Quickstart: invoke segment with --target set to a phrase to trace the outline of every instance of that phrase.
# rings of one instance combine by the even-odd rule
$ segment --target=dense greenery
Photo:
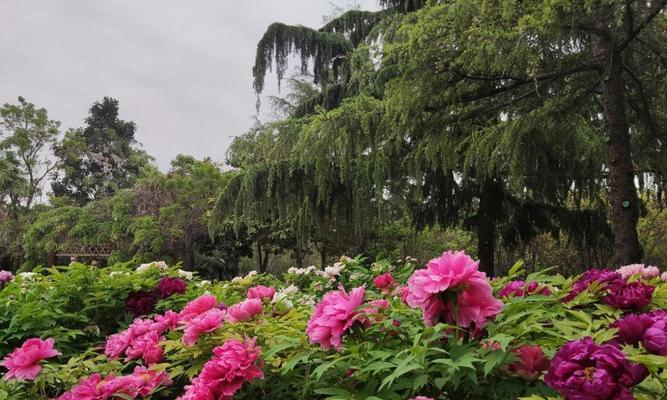
[[[285,399],[406,399],[418,395],[441,399],[556,399],[556,392],[546,384],[542,374],[546,366],[519,364],[521,345],[541,346],[541,360],[550,359],[564,343],[588,336],[600,344],[613,339],[619,330],[608,326],[623,315],[623,311],[607,304],[604,283],[594,284],[570,301],[569,293],[577,289],[576,279],[541,272],[526,274],[518,262],[507,276],[491,282],[496,297],[503,299],[503,310],[476,333],[446,322],[425,327],[421,310],[409,307],[402,298],[402,285],[419,267],[412,259],[374,263],[369,269],[362,260],[345,258],[325,272],[312,269],[290,270],[277,280],[273,275],[251,274],[228,281],[210,283],[193,278],[176,269],[153,264],[136,269],[127,264],[97,269],[80,264],[38,271],[35,275],[20,276],[0,290],[0,333],[3,339],[2,357],[28,337],[52,337],[62,355],[42,362],[43,368],[35,380],[0,382],[0,398],[46,399],[56,397],[91,374],[100,373],[102,377],[127,375],[142,364],[155,371],[166,371],[174,383],[158,386],[142,398],[175,399],[212,356],[211,350],[229,339],[256,338],[261,351],[263,378],[245,383],[235,395],[236,400],[270,397]],[[105,341],[113,332],[123,332],[133,319],[123,303],[130,292],[149,291],[164,277],[182,277],[188,288],[157,303],[152,310],[130,326],[138,327],[155,313],[162,315],[168,310],[180,311],[188,301],[203,295],[214,295],[223,309],[244,301],[249,290],[259,285],[272,286],[278,291],[267,295],[259,312],[240,321],[229,320],[201,333],[192,345],[183,343],[189,324],[186,320],[168,330],[158,344],[164,352],[158,363],[111,357],[100,353]],[[314,305],[342,286],[349,290],[365,286],[364,304],[347,312],[360,312],[357,323],[344,329],[340,348],[325,350],[307,334]],[[665,397],[666,357],[650,354],[644,347],[623,346],[627,358],[648,366],[647,377],[632,390],[637,399],[655,399]],[[645,311],[667,307],[667,285],[657,277],[643,279],[637,275],[629,281],[656,285]],[[512,278],[535,282],[537,289],[529,294],[503,295],[501,290]],[[390,273],[393,280],[378,280]],[[136,398],[131,393],[120,398]]]

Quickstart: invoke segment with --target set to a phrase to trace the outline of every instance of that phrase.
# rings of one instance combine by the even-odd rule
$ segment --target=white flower
[[[235,277],[230,281],[233,283],[239,283],[243,282],[244,277]]]
[[[178,269],[177,273],[179,277],[184,279],[188,280],[188,281],[193,279],[193,272],[189,271],[181,270],[183,269]]]
[[[211,284],[211,281],[207,280],[202,280],[196,284],[197,287],[201,287],[206,286]]]
[[[341,271],[345,268],[343,264],[339,262],[338,263],[334,263],[334,264],[335,265],[326,267],[324,271],[325,276],[329,278],[334,278],[339,275],[340,275]]]
[[[249,278],[258,274],[258,272],[254,270],[250,271],[246,276],[246,278]]]
[[[37,275],[37,273],[31,272],[22,272],[17,275],[19,276],[26,280],[29,280],[33,278]]]
[[[168,269],[168,265],[163,261],[153,261],[155,262],[141,264],[140,266],[136,268],[136,271],[140,273],[144,272],[150,269],[151,268],[156,268],[159,270],[164,270]]]

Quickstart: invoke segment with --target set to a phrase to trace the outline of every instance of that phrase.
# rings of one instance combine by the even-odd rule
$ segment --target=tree
[[[50,174],[58,165],[49,154],[55,145],[59,132],[59,122],[49,119],[46,110],[37,108],[22,97],[18,97],[18,104],[5,104],[0,110],[0,138],[4,136],[0,142],[0,160],[6,167],[3,173],[5,182],[12,181],[11,190],[7,185],[3,185],[10,201],[10,207],[29,210],[41,194],[44,178]]]
[[[607,154],[604,163],[605,181],[608,185],[616,264],[624,264],[640,261],[641,252],[636,229],[639,212],[639,203],[635,186],[635,166],[633,162],[632,135],[639,135],[645,126],[655,126],[655,117],[642,92],[644,87],[656,87],[665,74],[659,71],[651,78],[643,72],[664,63],[664,43],[666,34],[663,10],[667,1],[559,1],[546,3],[538,0],[522,2],[478,0],[446,2],[420,11],[416,24],[439,28],[413,35],[409,54],[431,62],[421,64],[423,72],[443,76],[446,86],[433,86],[431,109],[452,114],[452,120],[461,121],[476,118],[505,116],[516,120],[535,113],[542,113],[540,124],[554,125],[575,118],[591,133],[599,135],[606,142]],[[655,135],[648,141],[660,150],[662,139]],[[427,57],[419,51],[436,48]],[[503,125],[508,122],[500,118],[498,124]],[[640,59],[649,63],[636,63]]]
[[[132,122],[119,119],[119,104],[117,100],[107,97],[100,102],[93,103],[83,129],[69,130],[56,150],[56,156],[61,160],[62,168],[54,177],[52,183],[53,192],[57,196],[65,196],[72,199],[75,204],[83,205],[92,200],[111,195],[118,189],[131,187],[143,168],[148,165],[150,158],[145,152],[137,149],[135,137],[136,125]]]

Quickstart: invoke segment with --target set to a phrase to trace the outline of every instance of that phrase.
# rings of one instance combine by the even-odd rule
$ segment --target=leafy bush
[[[421,268],[410,258],[400,263],[379,262],[364,268],[364,260],[345,258],[324,271],[291,269],[280,278],[252,273],[225,282],[189,281],[187,292],[159,301],[155,312],[132,321],[123,304],[129,292],[153,289],[162,276],[178,276],[176,269],[143,268],[138,273],[125,266],[96,269],[80,265],[42,271],[44,275],[30,279],[20,277],[2,290],[3,338],[12,338],[2,352],[6,353],[29,337],[54,338],[56,347],[63,355],[41,361],[42,370],[34,380],[13,380],[0,384],[0,397],[73,399],[67,390],[90,388],[106,392],[94,398],[205,399],[204,391],[220,398],[251,399],[407,399],[422,395],[435,399],[553,399],[578,388],[570,381],[565,385],[553,377],[566,351],[595,354],[581,362],[581,379],[597,379],[596,370],[611,376],[637,371],[633,378],[610,382],[611,397],[591,396],[587,398],[614,398],[630,393],[638,399],[663,398],[666,394],[667,346],[659,337],[667,333],[667,286],[656,270],[633,265],[617,272],[592,270],[580,277],[567,278],[547,271],[526,274],[518,262],[505,277],[488,281],[475,270],[476,264],[461,253],[449,253]],[[592,361],[602,354],[619,360],[614,369]],[[627,338],[626,325],[639,326],[646,323],[638,339]],[[56,322],[49,322],[48,313],[54,313]],[[35,312],[35,322],[27,316]]]

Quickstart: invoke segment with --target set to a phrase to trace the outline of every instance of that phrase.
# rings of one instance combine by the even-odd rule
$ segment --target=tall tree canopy
[[[665,104],[649,90],[664,85],[665,1],[558,1],[463,0],[457,1],[385,1],[383,11],[348,11],[318,30],[273,24],[258,44],[257,59],[253,71],[257,93],[263,91],[265,74],[275,65],[279,81],[284,78],[290,53],[300,57],[302,73],[311,72],[318,90],[290,105],[291,114],[285,120],[265,126],[263,133],[237,139],[254,149],[243,158],[255,161],[239,173],[221,195],[217,208],[234,212],[236,216],[261,215],[293,220],[304,235],[310,234],[332,217],[353,222],[359,232],[371,227],[383,204],[398,199],[406,203],[416,226],[463,224],[476,229],[482,270],[494,273],[494,245],[499,239],[508,244],[529,240],[541,232],[568,233],[567,237],[591,245],[605,241],[607,204],[611,210],[616,261],[623,263],[637,260],[641,256],[636,230],[639,207],[634,181],[636,172],[651,173],[653,182],[661,182],[664,165],[642,159],[646,169],[639,172],[632,160],[632,145],[652,148],[661,155]],[[233,146],[230,158],[240,157]]]
[[[145,152],[136,148],[136,125],[130,121],[124,121],[119,118],[119,102],[106,96],[102,101],[93,104],[85,121],[86,125],[83,129],[69,130],[56,150],[56,156],[61,160],[62,168],[52,181],[53,195],[69,197],[78,205],[83,205],[92,200],[111,195],[117,190],[130,187],[139,175],[141,168],[147,165],[149,158]]]

